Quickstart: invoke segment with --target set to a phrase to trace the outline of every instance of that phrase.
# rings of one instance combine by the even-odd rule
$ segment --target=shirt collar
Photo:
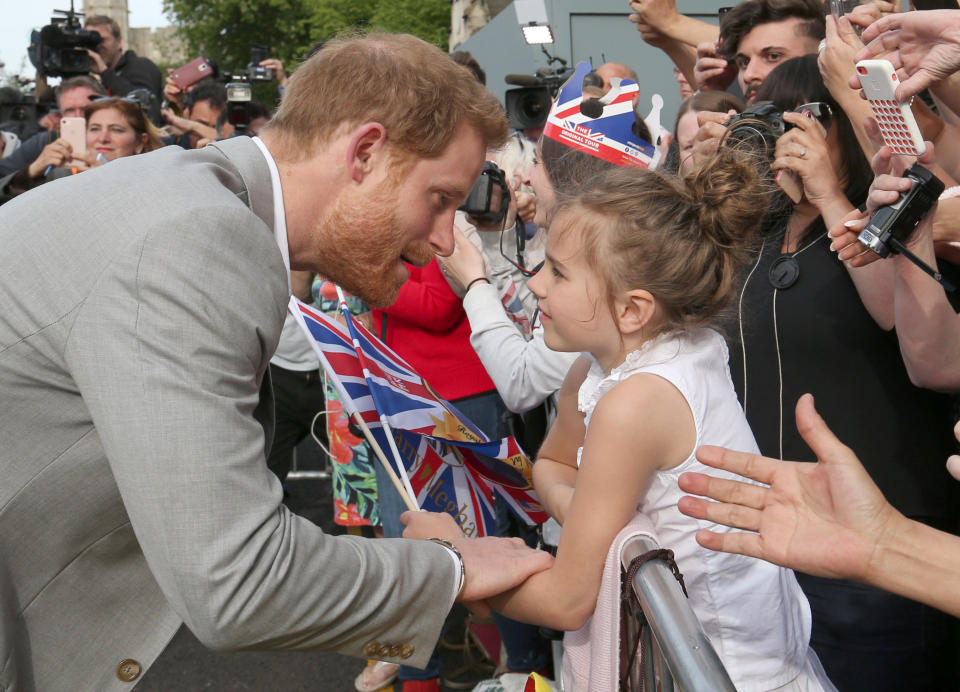
[[[281,252],[288,280],[288,290],[292,291],[291,273],[287,233],[285,221],[285,214],[280,176],[275,160],[263,141],[258,137],[252,137],[253,141],[260,149],[266,161],[270,173],[274,210],[274,230],[275,240]]]

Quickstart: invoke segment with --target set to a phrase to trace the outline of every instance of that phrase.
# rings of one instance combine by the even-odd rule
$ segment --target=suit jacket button
[[[402,652],[403,647],[399,644],[394,644],[390,646],[389,655],[392,658],[396,658],[400,656]]]
[[[124,682],[131,682],[137,679],[140,675],[142,671],[141,665],[138,661],[131,659],[124,659],[118,666],[116,672],[118,678]]]
[[[387,644],[383,644],[379,647],[378,654],[378,659],[382,660],[390,657],[391,646]]]
[[[399,656],[403,659],[407,659],[411,657],[415,651],[415,647],[411,644],[407,644],[402,647]]]
[[[378,654],[380,647],[379,642],[375,641],[370,641],[364,646],[363,651],[364,655],[369,658],[375,658]]]

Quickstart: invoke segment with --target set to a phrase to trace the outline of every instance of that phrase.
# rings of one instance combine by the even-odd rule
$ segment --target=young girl
[[[726,148],[712,161],[682,180],[650,170],[616,169],[598,176],[574,198],[560,201],[549,230],[545,265],[528,286],[538,297],[547,345],[556,350],[582,352],[560,390],[557,419],[542,446],[532,473],[541,502],[563,526],[555,564],[515,589],[489,601],[493,608],[511,617],[569,631],[583,627],[596,606],[604,560],[614,538],[638,510],[653,520],[661,545],[673,550],[694,610],[738,690],[833,689],[809,647],[810,609],[791,571],[758,560],[708,551],[696,543],[698,528],[724,529],[683,515],[677,509],[679,473],[702,468],[693,453],[706,443],[755,453],[756,445],[730,381],[724,338],[708,327],[733,299],[749,245],[768,202],[753,162]],[[587,671],[573,671],[574,680],[564,680],[565,690],[585,690]]]

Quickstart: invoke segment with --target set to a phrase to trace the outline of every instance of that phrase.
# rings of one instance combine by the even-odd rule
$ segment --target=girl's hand
[[[406,527],[402,534],[404,538],[413,539],[442,538],[451,541],[462,539],[464,535],[459,526],[450,514],[424,511],[407,511],[401,514],[400,521]]]
[[[487,276],[487,268],[484,256],[455,225],[453,229],[455,244],[454,251],[448,256],[437,256],[437,261],[448,282],[456,293],[462,297],[466,286],[474,279]]]
[[[826,139],[826,132],[820,122],[810,115],[786,112],[783,116],[784,120],[795,126],[778,139],[775,154],[775,159],[772,165],[773,169],[785,169],[793,171],[801,178],[807,200],[819,209],[843,196],[843,192],[837,175],[830,159]]]

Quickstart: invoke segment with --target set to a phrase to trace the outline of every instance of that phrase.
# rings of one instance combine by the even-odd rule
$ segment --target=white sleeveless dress
[[[739,692],[779,690],[834,690],[809,644],[811,617],[809,605],[792,572],[758,559],[712,551],[700,546],[695,539],[696,530],[733,531],[725,527],[689,517],[677,510],[677,502],[683,494],[676,481],[681,473],[695,471],[722,477],[740,478],[729,473],[705,466],[693,454],[677,467],[652,474],[638,509],[654,523],[661,545],[672,550],[683,574],[691,605]],[[697,329],[685,333],[662,335],[629,354],[624,363],[605,375],[595,362],[579,391],[578,406],[588,427],[595,406],[603,395],[625,379],[639,373],[650,373],[666,379],[681,392],[691,409],[696,428],[696,447],[712,445],[758,454],[758,448],[735,393],[729,372],[727,347],[722,337],[712,329]]]

